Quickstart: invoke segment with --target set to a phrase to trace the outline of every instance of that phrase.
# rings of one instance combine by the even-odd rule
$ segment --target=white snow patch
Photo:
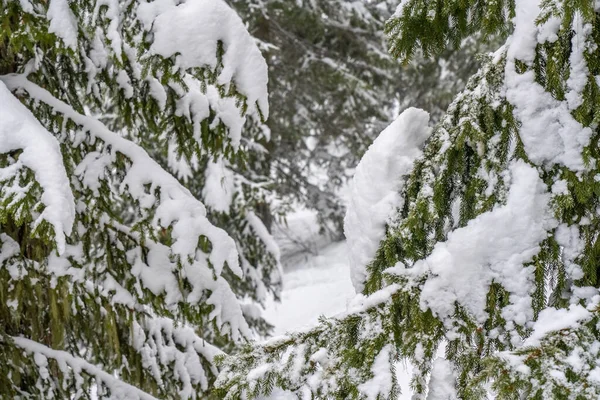
[[[575,171],[585,170],[582,154],[583,148],[589,144],[592,132],[589,127],[584,127],[574,119],[570,112],[572,108],[578,106],[580,93],[587,80],[587,69],[582,55],[583,49],[576,48],[571,61],[576,62],[572,67],[569,82],[568,102],[558,101],[539,84],[535,80],[535,72],[531,69],[522,74],[518,73],[516,67],[516,59],[529,65],[533,63],[540,32],[544,38],[551,36],[549,29],[558,29],[559,26],[551,21],[539,28],[535,23],[540,11],[537,1],[518,1],[516,5],[515,28],[514,33],[508,41],[507,58],[505,73],[506,98],[514,107],[514,115],[522,124],[519,133],[528,156],[536,164],[561,164]],[[579,32],[575,37],[580,37],[585,33]]]
[[[392,363],[390,355],[393,350],[391,345],[389,344],[384,346],[376,357],[371,368],[373,374],[373,378],[359,385],[358,389],[362,394],[366,395],[367,400],[377,400],[380,396],[385,397],[391,390],[393,383],[393,374],[390,365]]]
[[[451,362],[442,357],[438,357],[434,362],[432,371],[428,387],[429,390],[427,400],[458,400],[459,398],[456,389],[455,381],[457,377]]]
[[[568,309],[563,309],[547,308],[541,311],[538,318],[533,327],[533,333],[523,342],[523,347],[532,347],[539,346],[542,339],[551,332],[558,331],[564,329],[577,329],[580,325],[579,321],[587,319],[592,315],[590,311],[578,304],[570,305]]]
[[[276,259],[280,259],[280,250],[272,235],[268,231],[261,219],[252,211],[248,211],[246,215],[246,219],[250,225],[255,234],[258,236],[265,246],[268,252],[272,254]]]
[[[63,40],[66,45],[74,50],[76,49],[78,41],[78,29],[76,19],[71,9],[70,9],[68,0],[51,0],[48,7],[47,16],[50,22],[49,32],[54,33]]]
[[[233,172],[226,167],[223,160],[220,159],[215,162],[209,160],[205,172],[205,184],[202,190],[202,195],[206,205],[219,212],[228,212],[233,200],[233,196],[235,191]]]
[[[80,374],[84,372],[92,376],[97,380],[110,389],[112,397],[120,399],[156,400],[156,398],[104,371],[100,368],[88,362],[81,358],[75,357],[68,353],[63,351],[54,350],[37,342],[21,337],[12,337],[14,343],[28,353],[33,353],[35,361],[39,368],[43,368],[42,373],[46,368],[48,358],[56,360],[62,371],[65,372],[69,369],[76,374]]]

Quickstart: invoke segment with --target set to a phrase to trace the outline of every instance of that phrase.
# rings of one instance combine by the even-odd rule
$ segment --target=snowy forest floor
[[[266,305],[265,316],[274,327],[273,335],[278,335],[316,324],[320,316],[330,317],[344,311],[348,302],[355,294],[350,278],[347,247],[345,241],[333,242],[325,236],[319,234],[315,215],[309,211],[300,211],[289,216],[285,227],[279,226],[275,233],[275,237],[282,250],[282,261],[284,272],[284,281],[281,302],[269,301]],[[400,399],[411,399],[409,365],[399,365],[397,369],[398,379],[402,392]]]

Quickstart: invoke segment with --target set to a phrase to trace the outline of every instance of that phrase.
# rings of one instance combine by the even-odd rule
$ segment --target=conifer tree
[[[354,176],[352,202],[345,220],[345,231],[351,255],[352,279],[358,293],[345,314],[321,321],[316,328],[279,337],[259,346],[249,347],[235,358],[225,358],[218,384],[225,399],[286,392],[290,398],[393,399],[400,393],[393,367],[405,358],[415,366],[412,384],[415,399],[486,399],[491,394],[498,399],[597,399],[600,395],[599,276],[599,181],[598,146],[600,42],[600,3],[593,1],[545,0],[503,0],[488,2],[469,0],[403,0],[387,27],[392,55],[407,61],[419,51],[432,56],[472,34],[495,35],[513,31],[503,47],[488,56],[482,68],[455,99],[440,122],[430,128],[426,112],[409,108],[379,136],[364,156]]]
[[[267,123],[273,139],[267,144],[269,150],[266,161],[279,198],[287,200],[282,206],[292,203],[316,210],[323,227],[329,227],[332,235],[341,237],[345,206],[339,189],[346,186],[354,168],[374,138],[394,117],[396,113],[410,106],[426,108],[437,121],[457,91],[463,89],[467,79],[477,70],[478,62],[474,56],[486,46],[480,41],[471,41],[459,50],[448,48],[439,60],[431,60],[418,56],[416,62],[404,66],[388,54],[386,40],[383,30],[385,22],[393,13],[396,1],[334,0],[229,0],[249,24],[249,30],[258,40],[269,67],[269,90],[272,104],[276,104]]]
[[[236,343],[268,328],[251,305],[278,288],[278,252],[260,219],[252,212],[255,202],[264,203],[265,194],[260,178],[253,175],[253,163],[261,163],[261,143],[268,140],[268,131],[261,127],[268,116],[266,63],[238,15],[221,0],[158,0],[151,2],[136,0],[0,0],[0,233],[0,398],[208,398],[217,370],[213,359]],[[203,176],[191,185],[185,179],[195,175]]]

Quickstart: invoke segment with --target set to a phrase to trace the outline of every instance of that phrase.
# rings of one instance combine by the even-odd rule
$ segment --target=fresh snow
[[[378,400],[379,396],[384,396],[388,394],[392,388],[393,384],[393,375],[390,369],[390,353],[393,352],[393,346],[390,344],[384,346],[375,359],[371,369],[373,374],[373,378],[359,385],[358,389],[362,394],[366,395],[367,400]]]
[[[223,159],[215,161],[209,161],[204,172],[205,178],[205,184],[202,190],[202,197],[206,205],[218,212],[228,212],[233,201],[233,197],[235,192],[233,171],[227,168]]]
[[[452,363],[442,357],[438,357],[434,362],[429,384],[429,392],[426,400],[458,400],[459,398],[455,386],[456,375]]]
[[[273,334],[277,336],[305,327],[316,325],[321,315],[332,316],[345,310],[347,303],[354,295],[354,290],[351,283],[347,258],[347,250],[345,242],[336,242],[320,250],[318,255],[307,255],[306,260],[294,265],[285,265],[283,284],[280,303],[271,300],[267,303],[264,317],[274,325]]]
[[[67,352],[52,349],[35,341],[20,337],[12,337],[14,343],[25,351],[34,354],[34,359],[40,369],[46,368],[48,358],[56,360],[59,368],[63,374],[68,375],[72,373],[78,375],[84,372],[94,377],[109,389],[113,398],[117,399],[144,400],[156,400],[156,398],[104,371],[98,366],[88,363],[82,358],[73,356]]]
[[[532,346],[539,346],[542,340],[547,334],[551,332],[569,328],[574,329],[578,328],[580,320],[586,320],[591,316],[591,312],[579,304],[572,305],[567,309],[563,309],[547,308],[541,311],[539,316],[533,327],[533,333],[527,338],[523,344],[524,347]]]
[[[49,32],[54,33],[63,40],[66,45],[76,51],[78,40],[78,29],[75,17],[69,6],[69,0],[51,0],[49,3],[47,15],[50,22]]]
[[[408,108],[382,132],[369,148],[357,167],[351,184],[348,208],[344,223],[344,228],[350,259],[352,281],[357,293],[361,292],[367,275],[366,268],[374,258],[381,241],[385,235],[385,227],[394,210],[402,206],[400,194],[403,188],[405,176],[411,172],[416,159],[422,155],[421,148],[433,130],[429,126],[429,113],[415,108]]]
[[[156,229],[171,227],[174,241],[170,249],[157,243],[150,245],[147,265],[139,247],[127,254],[133,269],[144,285],[156,293],[165,291],[165,298],[171,300],[173,305],[182,295],[173,273],[175,269],[170,259],[170,255],[179,255],[184,261],[181,270],[191,285],[186,301],[194,303],[200,300],[202,291],[212,292],[206,303],[216,305],[210,316],[216,318],[217,325],[231,333],[234,340],[251,335],[240,305],[226,280],[220,276],[225,265],[238,276],[242,274],[235,242],[225,231],[211,224],[206,216],[206,208],[190,192],[151,158],[144,149],[110,130],[98,120],[92,117],[80,114],[67,104],[57,99],[48,91],[27,80],[23,75],[2,76],[4,90],[26,90],[30,97],[48,105],[83,128],[79,134],[101,139],[105,144],[111,146],[113,158],[118,151],[132,162],[119,188],[139,201],[144,209],[156,205],[153,222]],[[197,250],[198,237],[205,235],[214,246],[208,255]],[[55,173],[45,162],[44,171]],[[153,194],[157,189],[160,194],[158,199]],[[147,184],[151,186],[150,191],[146,191]]]

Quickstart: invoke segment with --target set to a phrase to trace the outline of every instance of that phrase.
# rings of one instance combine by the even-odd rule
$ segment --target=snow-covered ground
[[[274,334],[279,335],[309,325],[316,324],[320,315],[331,316],[345,310],[347,301],[354,296],[354,290],[350,280],[345,242],[336,242],[328,245],[320,250],[318,255],[307,255],[305,260],[289,269],[286,268],[284,275],[284,287],[280,304],[271,300],[267,305],[266,318],[275,326]]]
[[[345,310],[348,302],[355,294],[350,278],[347,246],[345,242],[331,242],[325,237],[319,235],[314,215],[308,211],[302,211],[289,216],[287,227],[280,229],[274,234],[282,249],[282,260],[284,268],[284,285],[280,303],[269,301],[266,306],[265,315],[268,321],[274,325],[274,336],[316,324],[320,316],[333,316]],[[400,364],[397,370],[402,392],[401,399],[410,399],[409,374],[406,366]],[[282,395],[281,400],[291,398],[286,395]]]

